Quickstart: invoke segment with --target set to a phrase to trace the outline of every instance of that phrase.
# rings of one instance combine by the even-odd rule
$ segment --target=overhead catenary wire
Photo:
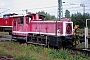
[[[32,2],[34,0],[28,0],[30,1],[22,2],[14,4],[7,5],[7,6],[11,6],[20,4],[24,4],[28,2]],[[40,9],[50,8],[57,7],[59,6],[52,6],[50,7],[44,7],[38,8],[26,9],[29,10]],[[70,6],[74,4],[72,3],[68,3],[71,5],[62,5],[65,6]],[[69,8],[67,9],[71,9],[73,8]],[[19,10],[17,11],[21,11],[23,10]],[[88,2],[88,4],[89,4],[89,3]],[[75,8],[75,7],[74,6],[74,8]],[[15,10],[14,9],[14,11],[15,11]]]
[[[47,7],[35,8],[27,9],[28,10],[36,10],[34,9],[38,10],[36,9],[42,9],[53,8],[57,8],[59,6],[49,6],[51,7]],[[75,7],[65,8],[71,10],[77,8],[83,8],[81,7],[77,7],[79,6]],[[21,10],[13,10],[16,11],[23,11]],[[88,6],[87,5],[87,7],[88,7]],[[86,9],[85,8],[85,10],[86,10]],[[25,10],[26,10],[26,9],[25,9]]]
[[[56,8],[56,10],[58,6],[51,6],[47,7],[46,5],[46,7],[34,8],[29,9],[29,7],[27,10],[30,10],[28,11],[33,10],[42,10],[47,9]],[[73,7],[71,7],[63,9],[63,10],[67,10],[66,9],[71,11],[72,10],[73,11],[77,11],[76,8],[83,8],[79,6],[75,7],[77,6]],[[16,9],[12,10],[14,9],[10,9],[9,12],[11,12],[22,11],[22,10],[21,8],[20,10]],[[63,7],[68,6],[74,6],[72,5],[63,5]],[[22,4],[26,2],[22,2],[21,4]],[[90,5],[87,5],[89,6],[85,6],[88,7],[90,6]],[[27,9],[24,9],[23,10],[23,11],[26,10]],[[88,10],[90,9],[86,9],[84,10]],[[31,1],[33,0],[29,0]],[[14,4],[13,3],[13,5],[14,5]],[[73,9],[74,9],[75,10],[73,10]]]
[[[78,10],[78,9],[76,9],[74,8],[74,9],[73,8],[65,9],[73,12],[72,13],[74,12],[74,13],[81,12],[82,11],[83,12],[82,8]],[[35,9],[33,8],[33,9],[29,9],[29,12],[33,11],[33,10],[39,9],[39,8],[36,8]],[[17,11],[19,12],[23,10],[10,11],[10,12],[14,12],[15,13]],[[52,8],[52,7],[46,7],[46,8]],[[65,13],[65,10],[63,10],[63,13]],[[40,9],[39,11],[44,11]],[[85,9],[85,10],[90,10],[90,9]],[[79,8],[79,7],[76,7],[76,8]],[[49,13],[51,13],[52,10]],[[23,12],[19,14],[22,14]],[[32,12],[32,13],[35,13],[35,12]],[[54,15],[54,13],[51,14]],[[88,11],[86,12],[87,13]],[[30,11],[30,10],[32,10]],[[55,8],[56,8],[56,7]],[[42,9],[43,9],[43,8]],[[79,11],[80,10],[80,11]],[[38,11],[37,11],[38,12]],[[46,12],[47,12],[47,11]]]
[[[58,7],[59,6],[41,7],[41,8],[31,8],[31,9],[27,9],[27,10],[35,10],[35,9],[47,9],[47,8],[54,8],[54,7]],[[18,10],[17,9],[13,11],[24,11],[24,10]],[[26,9],[25,10],[26,10]]]

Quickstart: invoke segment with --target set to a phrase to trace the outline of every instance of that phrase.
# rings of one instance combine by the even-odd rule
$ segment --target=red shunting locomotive
[[[55,46],[59,48],[62,46],[70,46],[68,45],[73,46],[72,41],[73,43],[73,23],[70,19],[66,18],[64,18],[59,21],[55,20],[57,21],[49,21],[45,20],[45,16],[38,14],[29,14],[24,16],[23,15],[19,15],[13,16],[13,22],[12,35],[12,39],[20,40],[24,40],[28,43],[43,45],[46,45],[44,46],[50,45]]]
[[[0,18],[0,31],[9,32],[10,35],[12,32],[12,17],[10,16],[16,15],[18,15],[14,13],[12,14],[4,14],[3,17]]]

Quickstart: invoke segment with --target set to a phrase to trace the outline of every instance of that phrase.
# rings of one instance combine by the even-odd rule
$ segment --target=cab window
[[[29,24],[29,19],[30,18],[26,17],[26,24]]]
[[[32,17],[26,17],[26,24],[29,24],[32,19]]]
[[[19,18],[14,18],[13,23],[14,26],[16,26],[18,19]]]
[[[39,20],[44,20],[44,17],[40,16],[39,15]]]
[[[23,17],[20,17],[20,24],[23,24],[24,22],[24,21]]]
[[[10,16],[8,15],[3,15],[4,18],[8,18]]]
[[[14,21],[14,26],[16,26],[16,21]]]

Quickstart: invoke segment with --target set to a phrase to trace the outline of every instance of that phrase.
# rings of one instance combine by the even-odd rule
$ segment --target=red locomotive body
[[[72,45],[73,37],[73,22],[69,21],[71,20],[67,18],[62,19],[59,21],[46,21],[44,20],[45,16],[37,14],[27,14],[29,15],[21,16],[19,15],[18,17],[18,15],[13,17],[13,26],[12,31],[13,29],[12,34],[12,39],[17,39],[26,40],[27,43],[39,44],[42,45],[48,45],[57,46],[59,48],[62,44],[63,43],[69,43],[69,45]]]
[[[15,15],[17,14],[6,14],[2,16],[4,17],[2,18],[0,18],[0,31],[5,31],[11,33],[12,31],[12,17],[9,16]]]

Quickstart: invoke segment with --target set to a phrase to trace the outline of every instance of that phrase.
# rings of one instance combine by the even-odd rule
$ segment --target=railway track
[[[87,56],[87,53],[90,57],[90,48],[84,49],[86,48],[75,48],[71,50],[80,51],[82,53],[86,54]]]
[[[0,42],[4,42],[11,41],[12,37],[11,35],[4,34],[0,34]],[[15,60],[12,55],[9,54],[5,55],[7,54],[2,55],[4,54],[0,54],[0,60]]]
[[[80,52],[80,54],[84,54],[88,56],[90,56],[90,48],[84,49],[86,48],[65,48],[70,51],[70,50],[76,53],[77,55],[78,53],[76,52]]]
[[[0,34],[0,41],[11,41],[12,37],[11,35],[4,34]]]

